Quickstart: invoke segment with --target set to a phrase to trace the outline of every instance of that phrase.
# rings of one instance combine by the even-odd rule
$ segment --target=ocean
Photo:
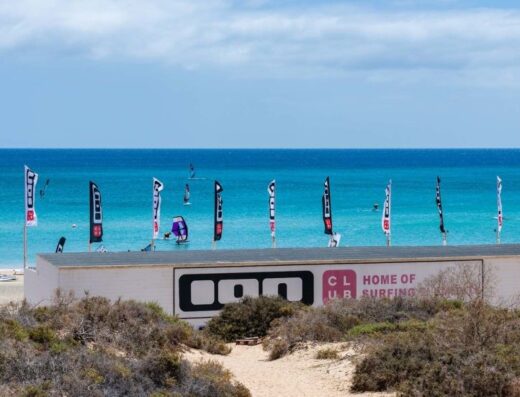
[[[183,215],[189,225],[190,245],[177,246],[173,241],[156,241],[157,250],[211,249],[213,228],[213,181],[218,180],[223,185],[224,231],[217,249],[255,248],[271,248],[268,212],[267,184],[275,178],[277,183],[277,247],[318,247],[327,245],[328,237],[323,232],[321,201],[324,179],[330,176],[334,229],[342,235],[341,246],[362,246],[385,245],[385,237],[381,229],[381,210],[388,180],[392,178],[392,245],[441,245],[438,214],[435,203],[435,177],[440,175],[446,229],[449,245],[495,243],[496,213],[496,175],[503,179],[504,226],[502,232],[502,243],[518,242],[520,236],[520,150],[457,149],[443,150],[183,150],[83,150],[76,149],[48,150],[2,149],[0,153],[0,267],[21,267],[23,260],[24,183],[23,168],[25,163],[39,174],[38,190],[49,180],[43,200],[36,194],[38,226],[28,229],[29,263],[34,264],[37,253],[54,252],[59,237],[66,236],[65,252],[87,251],[89,234],[89,180],[96,182],[102,193],[104,224],[103,245],[110,251],[139,250],[149,244],[152,234],[152,177],[160,179],[165,185],[162,195],[161,235],[170,229],[172,216]],[[183,206],[183,193],[186,182],[191,188],[191,206]],[[189,163],[194,163],[198,179],[187,180]],[[372,211],[373,203],[379,203],[379,211]]]

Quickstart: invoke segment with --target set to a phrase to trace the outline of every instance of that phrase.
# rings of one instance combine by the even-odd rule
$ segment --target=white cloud
[[[233,68],[241,73],[268,75],[304,75],[347,73],[363,74],[372,79],[385,78],[403,78],[412,73],[422,76],[428,71],[452,72],[453,77],[465,76],[476,81],[480,78],[520,83],[520,12],[515,10],[481,9],[422,11],[410,9],[403,11],[337,6],[277,7],[271,3],[252,1],[245,7],[238,8],[229,0],[88,0],[28,0],[0,1],[0,56],[63,51],[99,59],[125,58],[154,60],[190,68]]]

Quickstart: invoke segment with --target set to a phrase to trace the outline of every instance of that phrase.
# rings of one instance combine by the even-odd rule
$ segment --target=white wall
[[[48,262],[38,257],[37,265],[36,269],[25,269],[24,274],[24,291],[25,299],[31,304],[36,305],[40,304],[47,305],[51,303],[54,293],[59,286],[59,273],[58,268],[49,264]]]
[[[131,299],[146,302],[157,302],[168,314],[173,314],[173,269],[169,267],[150,266],[146,267],[122,267],[64,268],[60,268],[60,288],[65,291],[73,291],[76,297],[81,298],[87,290],[91,296],[103,296],[112,300],[120,298],[127,300]]]

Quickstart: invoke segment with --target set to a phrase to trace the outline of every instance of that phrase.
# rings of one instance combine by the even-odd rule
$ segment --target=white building
[[[216,314],[224,304],[239,300],[242,296],[280,295],[291,301],[301,301],[307,304],[320,305],[332,298],[369,296],[378,297],[413,296],[419,283],[427,277],[447,268],[464,264],[473,268],[482,276],[492,274],[495,282],[497,302],[509,302],[520,294],[520,245],[503,245],[413,247],[375,247],[233,250],[150,252],[38,254],[36,269],[27,269],[25,273],[25,297],[31,304],[46,304],[50,302],[56,289],[73,292],[79,298],[87,291],[92,296],[103,296],[113,300],[119,298],[158,303],[169,313],[199,324]]]

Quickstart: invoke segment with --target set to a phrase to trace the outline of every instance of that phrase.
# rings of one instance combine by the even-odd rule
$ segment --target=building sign
[[[470,261],[403,262],[395,263],[345,264],[300,265],[280,266],[211,267],[174,269],[174,312],[182,318],[208,318],[216,315],[226,303],[236,302],[245,296],[278,295],[290,301],[298,301],[308,305],[320,306],[334,299],[346,298],[359,299],[363,297],[381,298],[406,297],[414,297],[418,285],[428,277],[448,268],[463,264],[477,267],[480,272],[482,260]]]

